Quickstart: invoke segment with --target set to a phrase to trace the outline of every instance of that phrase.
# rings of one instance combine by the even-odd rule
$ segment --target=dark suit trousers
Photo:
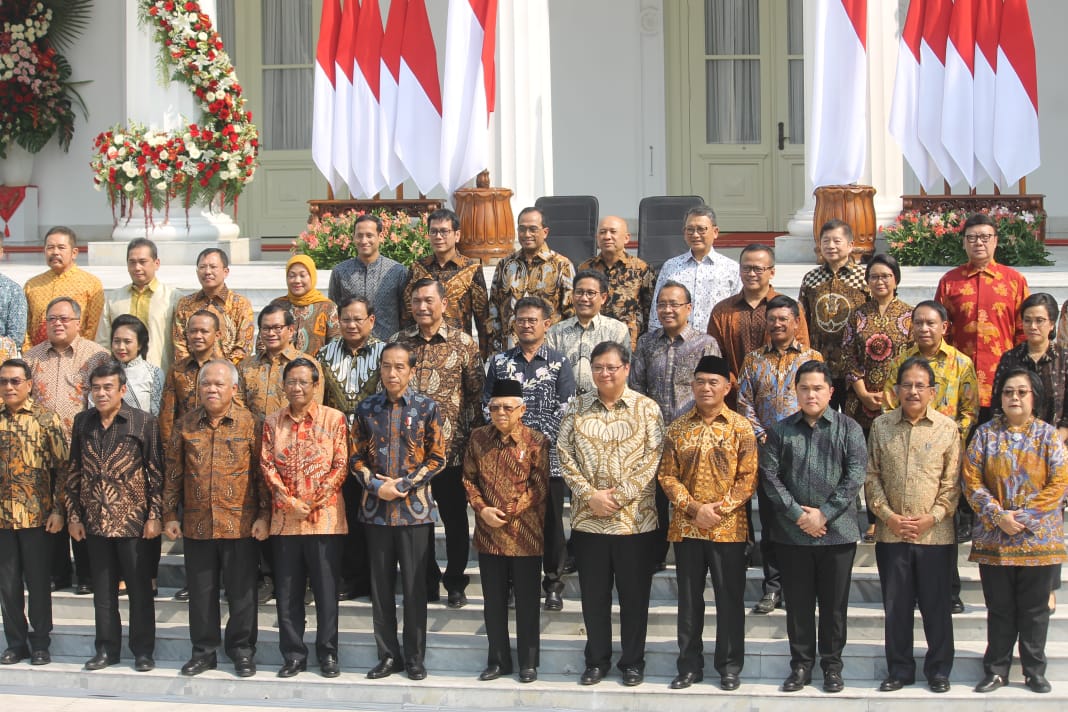
[[[20,653],[28,654],[35,650],[48,650],[53,623],[50,587],[50,569],[52,546],[51,537],[42,526],[24,529],[0,529],[0,611],[2,615],[7,647]],[[25,614],[24,581],[28,599],[29,623]],[[33,633],[28,632],[32,623]]]
[[[441,572],[435,559],[433,546],[427,568],[429,590],[437,590],[438,582],[442,583],[447,591],[464,591],[470,579],[465,573],[470,551],[470,538],[467,495],[462,480],[462,467],[457,466],[446,468],[430,481],[431,490],[445,532],[447,564],[445,571]]]
[[[51,544],[51,577],[54,582],[72,582],[71,552],[73,551],[74,565],[74,572],[78,583],[90,583],[92,578],[88,550],[86,541],[77,542],[70,539],[69,532],[65,529],[59,533],[46,535]]]
[[[628,535],[614,535],[583,532],[572,530],[572,539],[575,550],[582,594],[581,601],[584,621],[587,631],[587,643],[585,647],[585,663],[587,667],[594,666],[605,672],[610,668],[612,651],[612,590],[614,584],[620,604],[621,656],[617,665],[620,669],[634,666],[643,670],[651,585],[658,541],[657,531]]]
[[[238,539],[184,539],[185,563],[189,595],[189,623],[193,658],[213,658],[221,644],[230,659],[254,656],[258,634],[258,610],[256,594],[256,579],[259,560],[259,542],[251,537]],[[219,601],[220,583],[225,590],[229,611],[224,637],[220,637],[221,614]]]
[[[791,668],[813,669],[817,649],[817,631],[815,616],[817,601],[819,606],[818,645],[821,667],[824,672],[842,672],[841,654],[847,640],[847,613],[852,567],[857,544],[825,545],[787,545],[777,543],[784,595],[787,601],[787,627],[791,656]]]
[[[484,599],[484,617],[488,642],[487,665],[499,665],[503,672],[510,674],[513,668],[508,626],[508,592],[511,583],[515,595],[518,662],[520,669],[535,668],[539,665],[540,633],[540,610],[541,598],[539,586],[541,557],[513,557],[485,554],[480,553],[478,558]]]
[[[353,477],[347,477],[341,489],[345,504],[346,516],[350,531],[341,537],[339,580],[344,583],[345,591],[366,596],[370,591],[370,575],[365,530],[359,522],[359,514],[363,492],[360,481]]]
[[[276,603],[279,622],[280,649],[284,660],[307,660],[308,649],[303,641],[306,614],[304,600],[305,582],[309,581],[314,595],[317,627],[316,634],[316,652],[320,661],[328,654],[336,656],[338,652],[338,605],[336,584],[339,555],[340,535],[281,535],[272,537]]]
[[[1018,637],[1021,665],[1025,676],[1045,675],[1047,665],[1045,651],[1050,613],[1048,602],[1054,572],[1059,570],[1059,566],[1000,566],[979,564],[980,574],[987,610],[987,646],[983,660],[985,672],[1008,677],[1015,643]]]
[[[723,543],[693,539],[685,539],[674,544],[678,587],[678,643],[680,652],[677,663],[678,673],[703,672],[704,662],[702,641],[705,618],[705,605],[704,594],[706,574],[711,573],[716,610],[716,630],[714,664],[718,673],[740,673],[744,664],[744,648],[745,626],[744,595],[746,579],[745,542]]]
[[[545,514],[543,567],[544,575],[541,588],[547,593],[551,591],[562,592],[564,588],[563,573],[567,557],[567,541],[564,530],[563,517],[564,500],[568,491],[566,483],[562,478],[550,478]]]
[[[875,548],[885,614],[885,649],[888,675],[910,683],[915,681],[915,659],[913,655],[913,635],[914,603],[918,601],[928,648],[924,665],[924,674],[929,682],[934,676],[950,677],[955,653],[950,598],[950,582],[945,573],[948,561],[955,551],[956,545],[920,545],[903,543],[877,543]]]
[[[406,664],[423,663],[425,655],[427,623],[427,562],[432,560],[434,525],[428,524],[411,526],[365,525],[371,571],[371,593],[374,634],[379,658],[391,657]],[[404,641],[403,654],[398,640],[395,589],[398,563],[401,571],[403,599]]]
[[[758,514],[761,527],[759,547],[761,554],[764,575],[763,588],[763,594],[782,593],[782,586],[778,552],[775,545],[771,538],[774,515],[773,506],[762,486],[757,486]]]
[[[93,594],[95,613],[95,651],[117,660],[121,657],[122,632],[118,601],[118,581],[125,581],[129,604],[129,647],[134,656],[152,656],[154,652],[155,636],[154,598],[152,592],[152,542],[139,537],[107,537],[88,535],[86,539],[89,553],[93,563]]]

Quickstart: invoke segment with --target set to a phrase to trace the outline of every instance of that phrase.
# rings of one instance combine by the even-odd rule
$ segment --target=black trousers
[[[439,515],[445,531],[447,564],[444,574],[440,571],[434,556],[432,547],[429,561],[427,565],[428,589],[436,591],[440,581],[448,592],[457,591],[463,592],[470,579],[465,573],[470,551],[470,538],[467,495],[462,482],[462,467],[456,466],[446,468],[431,481],[431,491],[438,508]]]
[[[358,479],[354,477],[347,477],[342,486],[341,490],[345,505],[346,517],[349,524],[349,533],[341,536],[339,576],[339,590],[355,595],[368,595],[370,591],[370,576],[365,529],[359,522],[359,513],[362,501],[363,489]]]
[[[777,544],[782,575],[783,591],[787,601],[787,629],[790,646],[792,669],[803,668],[810,671],[814,665],[817,648],[816,604],[819,604],[818,647],[821,667],[824,672],[842,672],[841,654],[847,639],[847,612],[852,568],[856,547],[856,543],[836,545],[795,545]]]
[[[425,657],[427,622],[427,561],[432,559],[434,528],[432,524],[411,526],[365,525],[367,538],[371,573],[371,594],[374,634],[379,658],[391,657],[398,661],[404,660],[407,664],[422,663]],[[398,640],[395,589],[398,563],[400,567],[403,597],[404,644],[403,654]]]
[[[952,670],[955,652],[950,597],[950,583],[945,574],[948,559],[955,553],[956,545],[921,545],[906,543],[880,543],[875,545],[885,616],[885,653],[889,676],[910,683],[915,681],[915,659],[913,655],[914,603],[918,601],[928,648],[924,665],[924,675],[929,682],[934,676],[949,677]]]
[[[829,405],[830,409],[841,411],[845,402],[848,390],[849,390],[845,378],[836,378],[831,381],[834,389]]]
[[[61,532],[53,534],[46,533],[51,549],[51,578],[53,582],[65,584],[72,582],[71,552],[73,551],[74,566],[73,571],[79,584],[91,582],[92,576],[86,539],[78,542],[71,539],[67,530],[63,528]]]
[[[764,576],[762,588],[764,594],[782,594],[782,585],[778,553],[776,549],[776,545],[771,538],[774,515],[773,505],[761,485],[756,488],[758,507],[758,514],[761,527],[759,547],[761,555]],[[749,520],[751,525],[753,520],[750,501]]]
[[[562,592],[564,588],[563,573],[568,553],[563,520],[564,501],[569,489],[562,478],[550,478],[547,504],[545,513],[544,536],[543,571],[542,587],[545,592]]]
[[[152,542],[139,537],[108,537],[88,535],[86,539],[89,554],[93,562],[93,595],[95,614],[95,651],[117,660],[121,657],[122,630],[118,601],[118,582],[125,581],[129,604],[129,647],[134,656],[153,656],[155,641],[155,613],[151,582],[152,574]]]
[[[338,605],[336,584],[340,544],[340,535],[283,535],[271,537],[275,577],[275,593],[279,627],[280,650],[284,659],[304,661],[308,655],[308,648],[303,642],[306,614],[304,600],[305,582],[309,581],[314,595],[317,628],[316,633],[316,653],[321,662],[327,654],[338,656]]]
[[[741,672],[744,664],[744,647],[745,627],[744,594],[746,579],[745,542],[716,542],[693,539],[685,539],[674,544],[678,590],[678,637],[679,653],[677,668],[679,673],[702,672],[704,667],[703,636],[705,617],[705,577],[710,571],[714,595],[717,621],[715,642],[714,667],[720,674]]]
[[[48,650],[53,623],[50,587],[50,571],[52,544],[49,536],[42,526],[24,529],[0,529],[0,605],[7,647],[24,655],[36,650]],[[29,622],[25,613],[24,583],[28,599]],[[34,631],[28,632],[31,624]]]
[[[980,574],[987,611],[987,646],[983,660],[985,673],[1008,676],[1013,654],[1013,647],[1018,638],[1021,664],[1025,676],[1045,675],[1046,667],[1045,649],[1050,613],[1048,602],[1053,576],[1059,566],[997,566],[980,564]]]
[[[259,557],[258,541],[252,538],[199,540],[186,537],[184,543],[186,576],[189,593],[189,624],[193,658],[212,658],[221,645],[232,660],[238,657],[254,657],[258,633],[258,610],[256,594],[256,580]],[[220,583],[225,590],[229,611],[224,637],[220,637],[221,614],[219,601]]]
[[[658,481],[654,480],[655,484],[655,504],[658,520],[657,530],[659,538],[655,555],[655,564],[659,566],[665,563],[670,544],[667,539],[667,535],[670,522],[670,518],[669,501]]]
[[[630,535],[612,535],[573,531],[572,535],[582,593],[581,599],[582,611],[587,633],[587,643],[585,647],[585,663],[587,667],[597,667],[606,673],[610,667],[612,651],[612,627],[611,622],[612,590],[614,584],[620,607],[621,654],[617,668],[636,667],[643,669],[651,586],[658,540],[656,531]]]
[[[520,669],[535,668],[539,665],[540,635],[540,605],[541,599],[539,585],[541,557],[511,557],[480,553],[478,558],[484,599],[484,618],[488,643],[487,665],[499,665],[503,672],[510,674],[513,668],[508,625],[508,593],[510,584],[515,595],[517,654]]]

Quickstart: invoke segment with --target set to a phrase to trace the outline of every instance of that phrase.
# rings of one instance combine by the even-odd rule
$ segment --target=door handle
[[[778,150],[783,151],[785,146],[785,142],[789,137],[785,135],[785,126],[784,122],[779,121],[778,124]]]

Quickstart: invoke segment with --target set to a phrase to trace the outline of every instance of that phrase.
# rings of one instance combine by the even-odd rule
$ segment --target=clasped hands
[[[933,516],[928,514],[912,517],[907,517],[897,514],[893,514],[885,521],[894,535],[908,542],[914,542],[926,534],[933,526],[935,522]]]
[[[827,520],[825,516],[818,508],[801,505],[803,513],[795,522],[804,533],[813,538],[821,538],[826,534],[827,530],[826,526]]]

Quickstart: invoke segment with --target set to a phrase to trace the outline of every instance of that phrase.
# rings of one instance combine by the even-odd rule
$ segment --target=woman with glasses
[[[315,355],[321,347],[329,341],[340,335],[337,306],[316,288],[317,272],[314,262],[310,256],[299,254],[289,258],[286,267],[287,296],[272,300],[292,313],[295,321],[293,343],[297,351]]]
[[[1053,426],[1036,416],[1044,409],[1045,395],[1042,380],[1036,372],[1023,368],[1009,368],[994,396],[1002,412],[978,427],[968,447],[962,470],[964,493],[976,514],[969,560],[978,563],[987,611],[987,648],[983,656],[984,676],[974,690],[985,694],[1006,685],[1017,638],[1025,685],[1035,692],[1046,693],[1052,689],[1045,677],[1046,665],[1045,649],[1050,613],[1048,599],[1054,578],[1065,558],[1062,505],[1068,480],[1068,455]]]

